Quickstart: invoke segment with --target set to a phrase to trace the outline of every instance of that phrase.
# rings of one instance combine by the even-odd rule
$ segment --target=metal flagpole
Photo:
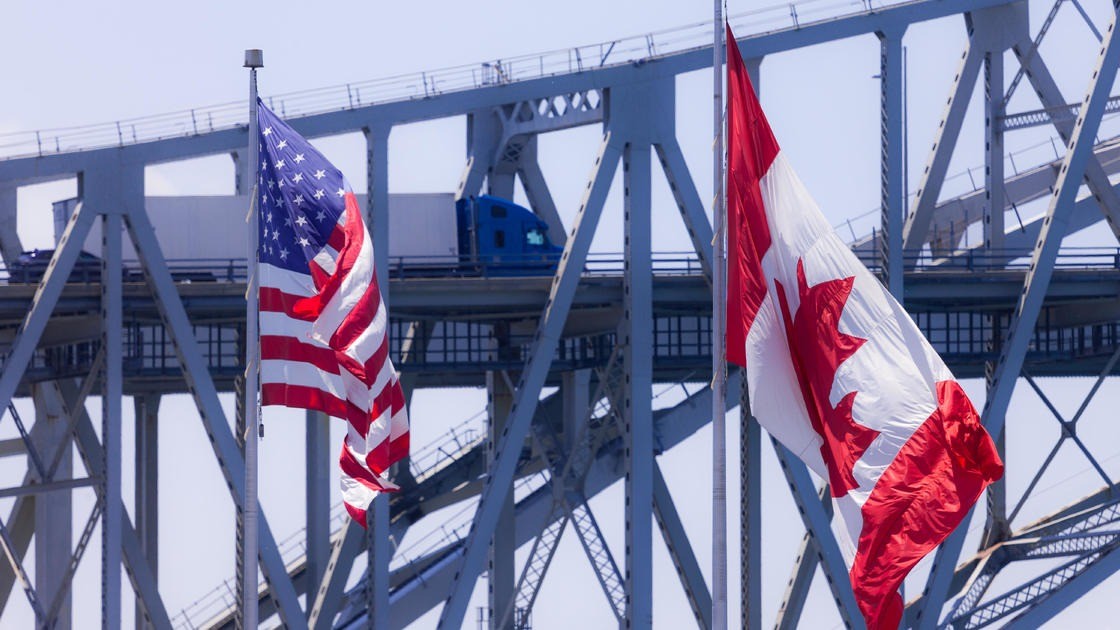
[[[727,587],[726,582],[727,560],[726,457],[725,356],[725,303],[726,299],[725,276],[725,250],[724,245],[725,205],[723,201],[724,174],[723,139],[723,68],[724,24],[721,0],[714,0],[713,39],[713,121],[715,140],[713,153],[714,189],[713,212],[714,231],[713,252],[713,287],[712,310],[713,314],[712,373],[713,479],[712,502],[713,521],[712,548],[712,629],[725,630],[727,626]]]
[[[243,507],[242,582],[240,586],[242,603],[242,628],[248,630],[258,627],[257,575],[258,571],[258,493],[257,485],[259,412],[258,407],[259,382],[258,279],[257,274],[258,228],[256,194],[259,177],[259,155],[257,69],[263,66],[263,52],[258,49],[245,50],[244,68],[250,68],[250,111],[248,141],[248,176],[255,183],[251,187],[247,254],[248,272],[246,295],[246,348],[245,399],[244,412],[246,417],[245,452],[245,499]]]

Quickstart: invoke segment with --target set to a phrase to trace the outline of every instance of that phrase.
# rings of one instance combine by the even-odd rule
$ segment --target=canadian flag
[[[746,368],[752,411],[763,427],[827,481],[848,540],[841,539],[855,596],[869,628],[897,628],[904,608],[898,589],[910,569],[957,527],[988,484],[1002,476],[1002,463],[970,400],[906,312],[835,234],[781,152],[757,100],[734,39],[728,27],[728,251],[727,359]]]

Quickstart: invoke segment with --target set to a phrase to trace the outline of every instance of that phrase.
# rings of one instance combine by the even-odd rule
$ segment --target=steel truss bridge
[[[463,627],[471,591],[485,573],[489,627],[525,627],[562,534],[574,530],[620,626],[648,629],[652,616],[651,548],[657,523],[699,627],[711,625],[711,594],[655,455],[671,449],[710,421],[710,380],[712,230],[674,131],[674,77],[711,65],[710,24],[645,37],[329,90],[274,97],[273,105],[308,137],[362,131],[367,139],[369,216],[391,305],[392,353],[408,390],[445,385],[486,386],[489,410],[416,453],[398,472],[405,491],[374,503],[371,536],[330,510],[328,423],[312,413],[307,420],[307,524],[295,538],[282,542],[261,517],[261,613],[288,627],[402,627],[441,605],[441,628]],[[1116,142],[1097,139],[1103,115],[1118,108],[1110,94],[1120,57],[1113,21],[1100,34],[1101,50],[1079,104],[1060,92],[1045,61],[1044,37],[1060,10],[1085,12],[1078,2],[1058,0],[1042,23],[1030,26],[1025,1],[929,0],[883,4],[864,1],[838,13],[813,1],[732,18],[741,49],[756,77],[764,57],[851,37],[877,42],[881,52],[882,209],[876,232],[851,245],[905,305],[957,376],[986,378],[985,424],[1004,449],[1012,393],[1026,384],[1044,399],[1062,429],[1044,465],[1023,471],[1011,457],[1009,474],[1033,479],[1019,497],[997,482],[971,519],[985,522],[977,550],[965,550],[965,526],[939,548],[921,593],[910,593],[904,624],[914,627],[1038,626],[1120,570],[1120,493],[1077,427],[1099,420],[1082,412],[1120,360],[1120,251],[1113,242],[1089,249],[1062,248],[1065,235],[1101,223],[1120,236],[1120,196],[1108,177],[1119,170]],[[248,192],[240,153],[246,142],[242,103],[73,130],[7,136],[0,165],[0,253],[9,267],[22,250],[15,228],[18,187],[78,176],[80,197],[41,284],[0,284],[0,397],[21,437],[0,442],[0,454],[27,458],[26,471],[0,492],[12,505],[0,518],[0,542],[8,562],[0,572],[0,608],[26,598],[40,627],[70,627],[72,577],[100,522],[102,625],[122,626],[122,566],[137,597],[136,625],[235,627],[240,603],[218,590],[175,616],[164,604],[157,581],[159,396],[187,391],[196,405],[240,522],[244,499],[242,444],[218,401],[219,392],[239,392],[243,353],[244,261],[215,264],[212,282],[177,283],[144,210],[144,166],[221,153],[233,155],[239,191]],[[395,125],[465,114],[469,151],[457,193],[511,196],[519,179],[533,208],[564,241],[562,261],[551,278],[433,277],[402,261],[387,261],[388,136]],[[909,25],[963,14],[968,40],[915,196],[905,194],[902,43]],[[803,465],[775,446],[798,513],[765,516],[802,523],[806,531],[775,623],[780,629],[797,625],[817,571],[827,576],[832,602],[847,625],[861,626],[821,492]],[[537,161],[540,134],[585,125],[602,127],[601,145],[574,221],[564,226]],[[761,627],[760,429],[742,405],[742,626]],[[1101,474],[1102,488],[1030,523],[1019,512],[1060,448],[1068,442]],[[983,89],[985,163],[982,181],[960,195],[942,195],[969,99]],[[694,250],[681,256],[651,251],[651,172],[654,157],[664,171]],[[589,250],[615,171],[624,172],[625,252],[597,259]],[[1007,174],[1004,134],[1045,124],[1059,135],[1052,160]],[[620,479],[625,485],[626,540],[623,551],[608,546],[587,500]],[[121,489],[121,417],[125,396],[132,396],[137,416],[136,494],[130,519]],[[1079,376],[1097,379],[1076,416],[1064,417],[1048,402],[1038,376]],[[461,503],[460,515],[444,524],[449,536],[420,548],[393,549],[414,524]],[[95,278],[67,278],[94,221],[103,223],[102,268]],[[654,411],[654,385],[693,382],[682,402]],[[96,492],[95,506],[75,540],[72,492]],[[1030,87],[1042,107],[1025,113],[1005,111],[1012,92]],[[15,397],[32,397],[37,416],[28,423],[9,402]],[[1008,223],[1031,200],[1047,203],[1041,217]],[[369,566],[358,584],[346,584],[356,558],[364,552]],[[85,409],[91,393],[101,399],[100,432]],[[739,374],[731,374],[727,408],[740,404]],[[122,234],[132,240],[140,260],[122,261]],[[1011,566],[1016,579],[1000,591],[991,585]],[[515,567],[514,551],[527,544],[528,561]],[[34,540],[35,573],[24,569]],[[85,472],[71,465],[75,449]]]

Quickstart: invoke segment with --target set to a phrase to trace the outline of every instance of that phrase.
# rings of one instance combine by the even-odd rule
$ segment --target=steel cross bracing
[[[418,469],[412,489],[392,502],[390,533],[396,541],[423,515],[482,493],[474,533],[417,557],[389,572],[389,625],[404,626],[452,592],[445,625],[458,626],[492,531],[506,518],[497,507],[513,485],[554,473],[512,509],[518,546],[536,539],[520,603],[490,618],[495,627],[524,622],[560,535],[572,517],[617,615],[632,627],[648,625],[648,529],[628,527],[626,575],[620,574],[586,509],[586,500],[623,476],[634,502],[629,525],[656,517],[700,626],[711,599],[652,452],[670,448],[707,422],[704,389],[670,410],[632,409],[653,381],[704,380],[710,360],[710,226],[672,129],[672,77],[710,64],[711,50],[703,46],[667,52],[648,41],[648,63],[611,63],[618,49],[605,45],[595,58],[578,54],[568,72],[524,78],[509,61],[490,65],[478,87],[449,91],[425,77],[426,99],[373,102],[350,88],[345,110],[294,118],[295,127],[310,136],[365,129],[369,143],[371,224],[384,220],[388,132],[397,124],[467,113],[469,156],[458,194],[509,193],[519,178],[534,208],[560,236],[566,232],[537,161],[538,135],[578,125],[603,124],[603,149],[555,280],[399,277],[391,281],[393,354],[415,357],[399,365],[413,384],[478,384],[482,372],[522,372],[505,430],[487,472],[484,442],[469,441],[431,470]],[[739,46],[755,65],[766,55],[858,35],[877,35],[883,60],[884,229],[887,260],[856,244],[871,268],[895,285],[904,266],[906,307],[959,376],[977,376],[1003,352],[991,387],[1003,405],[1018,375],[1094,375],[1100,385],[1114,371],[1120,340],[1120,251],[1072,252],[1056,248],[1063,234],[1116,215],[1118,195],[1106,178],[1115,171],[1114,142],[1091,146],[1101,115],[1115,105],[1107,75],[1081,106],[1071,105],[1055,88],[1044,61],[1044,34],[1059,6],[1031,39],[1022,5],[990,0],[900,3],[813,23],[800,18],[795,27],[744,37]],[[194,134],[165,140],[116,142],[121,146],[0,161],[0,227],[14,225],[16,187],[81,174],[84,196],[41,287],[0,287],[0,320],[23,324],[15,333],[0,332],[5,349],[0,402],[35,392],[46,408],[75,409],[99,387],[105,406],[104,445],[83,412],[67,413],[52,449],[73,435],[99,499],[78,540],[78,550],[35,586],[19,568],[37,525],[30,496],[21,490],[0,534],[12,571],[0,573],[0,595],[6,603],[20,573],[43,615],[69,619],[68,585],[97,521],[103,526],[105,624],[120,623],[117,566],[127,570],[147,624],[170,626],[152,574],[154,523],[138,514],[135,530],[120,503],[118,429],[121,395],[188,390],[194,397],[237,505],[240,457],[216,399],[241,369],[237,349],[245,267],[230,263],[227,284],[174,286],[142,210],[143,191],[137,177],[144,165],[241,149],[245,130],[200,125],[196,116]],[[954,572],[959,540],[940,553],[925,597],[910,604],[908,620],[922,625],[1044,621],[1117,570],[1116,534],[1109,514],[1113,481],[1102,473],[1109,488],[1046,520],[1008,535]],[[925,177],[904,230],[897,230],[899,190],[898,51],[908,24],[964,13],[970,40]],[[314,558],[282,558],[266,526],[262,531],[262,612],[292,627],[360,624],[369,609],[364,585],[344,594],[349,567],[366,542],[349,526],[334,533],[328,558],[316,542]],[[624,163],[629,246],[647,247],[649,162],[656,151],[695,251],[681,273],[649,276],[650,251],[628,251],[618,266],[596,275],[587,247],[616,163]],[[985,157],[990,168],[983,189],[952,199],[939,199],[969,98],[984,68],[988,127],[1010,134],[1027,121],[1048,121],[1071,149],[1053,163],[1004,178],[992,167],[1002,148]],[[818,565],[829,575],[841,610],[854,617],[827,522],[831,516],[802,468],[787,459],[785,469],[809,531],[779,623],[793,623]],[[142,254],[140,268],[156,292],[130,283],[64,283],[94,215],[125,225]],[[576,425],[549,426],[557,401],[536,401],[541,386],[586,369],[606,370],[603,391],[586,404],[609,400],[611,422],[585,423],[586,441]],[[994,575],[1018,559],[1061,556],[1070,560],[1008,592],[983,600]],[[1052,194],[1051,211],[1043,218],[998,228],[992,207],[1009,208]],[[1009,112],[1005,109],[1020,76],[1028,79],[1045,111]],[[500,357],[473,343],[508,325],[515,353]],[[959,236],[977,221],[993,221],[986,243],[960,251]],[[610,356],[623,356],[641,385],[612,386]],[[1057,414],[1063,437],[1095,462],[1091,449],[1074,438],[1085,407],[1068,421]],[[32,490],[44,467],[41,449],[21,448],[30,458],[22,486]],[[1017,75],[1006,92],[998,58],[1009,48],[1017,58]],[[1101,75],[1116,71],[1110,27],[1102,36]],[[9,262],[21,249],[12,229],[3,230],[0,247]],[[627,413],[652,414],[652,434],[625,424]],[[1038,239],[1034,264],[1008,272],[1007,267]],[[27,432],[33,442],[50,427],[42,417]],[[998,431],[1003,411],[989,408],[984,419]],[[1092,194],[1078,201],[1075,192],[1083,175]],[[542,316],[518,327],[511,321],[535,310]],[[232,608],[212,620],[217,626],[233,623]],[[943,620],[937,616],[947,600],[955,603]],[[314,593],[304,611],[297,596]],[[121,276],[111,263],[101,277]],[[1013,523],[1019,511],[994,516]],[[628,314],[601,306],[623,303]],[[737,376],[728,402],[737,404]],[[524,447],[532,434],[538,450]]]

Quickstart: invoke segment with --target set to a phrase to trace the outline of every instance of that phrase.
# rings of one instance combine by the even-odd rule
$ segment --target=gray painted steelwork
[[[379,281],[392,305],[391,351],[406,390],[519,374],[516,386],[494,389],[510,402],[508,413],[495,405],[494,437],[461,444],[436,467],[401,466],[404,491],[371,509],[372,539],[351,523],[329,534],[323,424],[309,418],[307,554],[283,557],[262,513],[260,559],[265,581],[256,591],[262,619],[275,617],[287,627],[402,627],[442,603],[442,627],[462,627],[470,594],[491,557],[490,627],[529,627],[532,606],[560,537],[571,523],[622,626],[647,627],[652,623],[651,552],[655,519],[699,626],[712,626],[712,597],[657,463],[655,449],[670,449],[710,420],[712,392],[703,388],[672,409],[653,411],[648,396],[653,382],[703,381],[711,375],[713,231],[675,135],[673,77],[712,65],[712,46],[698,46],[623,63],[587,63],[553,75],[516,80],[502,65],[490,65],[481,85],[441,92],[425,81],[425,97],[374,102],[352,95],[344,109],[293,117],[292,126],[309,137],[362,130],[367,138],[368,218],[377,244]],[[1031,38],[1024,3],[1004,0],[930,0],[899,3],[739,39],[755,76],[764,56],[854,36],[877,37],[881,55],[882,239],[857,242],[853,247],[904,304],[959,377],[992,376],[985,422],[998,435],[1019,374],[1099,377],[1086,402],[1116,369],[1120,343],[1120,249],[1060,250],[1060,240],[1069,232],[1120,216],[1120,196],[1107,179],[1116,169],[1114,141],[1092,146],[1097,125],[1117,100],[1109,95],[1120,50],[1106,30],[1098,69],[1081,106],[1067,104],[1038,49],[1060,3]],[[97,522],[102,524],[103,624],[121,624],[120,567],[137,593],[137,625],[172,626],[156,585],[156,405],[160,393],[191,393],[236,507],[245,506],[244,460],[217,398],[244,369],[245,266],[236,260],[212,283],[176,284],[143,209],[143,166],[217,153],[234,154],[241,187],[246,187],[245,126],[209,127],[196,121],[189,135],[104,146],[0,161],[0,253],[9,267],[22,249],[15,228],[17,187],[78,175],[82,196],[39,286],[0,285],[1,409],[16,395],[35,395],[40,414],[15,452],[28,457],[28,473],[14,483],[12,511],[0,518],[0,541],[9,565],[0,574],[0,605],[7,605],[18,580],[40,621],[70,622],[69,584]],[[384,261],[388,202],[388,139],[394,125],[457,115],[467,117],[468,153],[457,195],[512,194],[517,179],[565,252],[554,278],[419,278]],[[1104,489],[1031,525],[1012,528],[1033,483],[1008,511],[1004,488],[974,511],[988,513],[988,534],[976,557],[958,566],[964,537],[954,536],[939,550],[925,592],[908,605],[907,625],[1042,623],[1120,570],[1113,478]],[[910,24],[964,14],[970,37],[918,195],[906,211],[902,47]],[[778,619],[778,627],[796,626],[818,567],[828,576],[842,617],[860,623],[830,526],[831,512],[803,466],[778,450],[807,531]],[[585,125],[602,125],[604,141],[576,220],[566,231],[537,160],[540,134]],[[47,531],[35,491],[92,484],[99,500],[67,556],[37,557],[35,584],[23,569],[32,536],[69,542],[72,531]],[[743,626],[758,627],[759,428],[745,413],[741,451],[744,493]],[[984,187],[951,200],[939,198],[969,101],[982,74],[986,148]],[[651,159],[656,153],[696,254],[669,272],[649,247]],[[391,550],[415,521],[472,497],[480,497],[470,533],[390,571]],[[1004,135],[1035,123],[1053,125],[1069,149],[1053,163],[1004,177]],[[624,167],[625,253],[607,266],[587,253],[617,165]],[[123,395],[141,396],[137,497],[135,529],[120,497],[120,420]],[[585,503],[616,480],[624,480],[628,502],[624,575]],[[97,282],[66,284],[90,228],[99,217],[109,237]],[[1066,560],[994,597],[986,591],[1003,568],[1042,557]],[[1048,215],[1020,226],[1003,225],[1004,211],[1045,195],[1051,198]],[[1024,76],[1046,110],[1008,115],[1005,103]],[[140,267],[121,269],[118,225],[125,226],[141,257]],[[104,427],[99,437],[81,405],[92,390],[102,393]],[[371,570],[358,586],[345,592],[354,558],[368,545]],[[63,463],[69,433],[89,474],[80,479]],[[232,628],[238,612],[230,600],[212,619],[175,618]],[[960,248],[959,234],[983,220],[984,243]],[[512,548],[533,541],[534,551],[518,576]],[[723,407],[739,405],[740,374],[733,373]],[[1011,49],[1018,67],[1008,89],[1002,52]],[[1092,446],[1062,436],[1050,456],[1067,440],[1093,463]],[[540,485],[514,505],[514,485]],[[545,384],[562,385],[561,394],[538,401]],[[499,332],[509,339],[499,351],[488,342]],[[132,271],[143,273],[148,285],[132,282]],[[1075,199],[1083,180],[1092,194]]]

